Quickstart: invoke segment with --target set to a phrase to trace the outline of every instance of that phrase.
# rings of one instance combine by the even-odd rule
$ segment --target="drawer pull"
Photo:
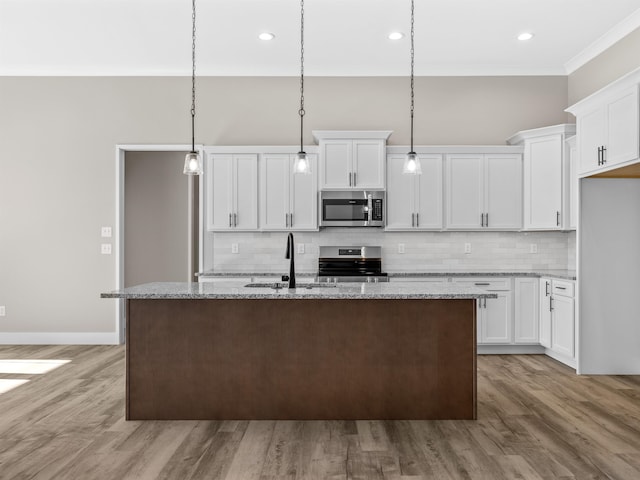
[[[556,286],[557,289],[562,290],[566,290],[566,287],[564,287]]]
[[[489,283],[475,283],[476,286],[488,286],[491,284]]]

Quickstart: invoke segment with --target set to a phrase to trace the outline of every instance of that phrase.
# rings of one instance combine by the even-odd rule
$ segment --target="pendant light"
[[[418,175],[422,174],[419,156],[414,152],[414,70],[414,0],[411,0],[411,30],[410,35],[411,49],[410,53],[411,59],[410,86],[411,92],[410,123],[410,134],[411,140],[410,151],[406,154],[403,166],[403,174],[407,174]]]
[[[300,118],[300,150],[296,155],[293,169],[295,174],[311,174],[311,167],[308,155],[304,152],[303,141],[303,118],[305,114],[304,103],[304,0],[301,0],[301,17],[300,44],[301,48],[300,71],[300,105],[298,113]]]
[[[196,23],[196,0],[192,0],[192,94],[191,117],[192,150],[186,155],[183,173],[187,175],[199,175],[203,173],[202,159],[198,152],[195,149],[195,136],[194,132],[195,128],[195,71],[196,67],[195,60]]]

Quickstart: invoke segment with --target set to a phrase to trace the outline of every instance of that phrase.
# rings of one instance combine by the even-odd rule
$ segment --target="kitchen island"
[[[452,285],[438,286],[410,283],[365,283],[278,289],[266,287],[248,287],[243,283],[152,283],[103,294],[103,298],[126,299],[126,419],[131,420],[160,419],[297,419],[476,419],[476,300],[497,296],[477,288]]]

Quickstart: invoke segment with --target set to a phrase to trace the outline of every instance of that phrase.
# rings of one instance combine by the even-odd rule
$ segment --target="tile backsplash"
[[[387,232],[375,229],[362,229],[337,228],[322,230],[318,232],[294,232],[295,245],[304,244],[305,254],[295,254],[296,271],[300,273],[316,273],[319,246],[324,245],[378,245],[383,247],[383,270],[390,273],[397,272],[476,270],[490,269],[500,271],[539,269],[575,269],[575,232]],[[207,233],[204,248],[204,271],[213,270],[222,273],[261,272],[286,273],[289,261],[284,259],[287,232],[231,232],[226,233]],[[464,253],[465,242],[471,244],[471,253]],[[232,253],[233,243],[238,245],[238,253]],[[404,254],[398,253],[400,244],[404,245]],[[533,243],[537,247],[537,253],[531,253]]]

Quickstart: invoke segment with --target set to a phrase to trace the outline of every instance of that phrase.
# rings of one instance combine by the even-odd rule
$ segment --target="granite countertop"
[[[450,277],[549,277],[568,280],[576,280],[576,270],[553,270],[535,269],[533,270],[522,270],[502,271],[494,270],[446,271],[403,272],[388,272],[389,278]],[[240,273],[207,271],[196,274],[202,277],[280,277],[283,273],[273,272],[269,273],[265,272],[255,272],[251,273],[247,272]],[[296,273],[296,278],[312,278],[316,276],[316,273]]]
[[[162,282],[150,283],[101,294],[101,298],[150,299],[309,299],[464,299],[497,298],[497,294],[485,291],[479,288],[456,285],[432,285],[413,282],[373,283],[344,283],[333,286],[310,288],[301,287],[291,290],[284,288],[278,290],[268,287],[246,287],[244,282],[230,281],[222,283],[176,283]]]

